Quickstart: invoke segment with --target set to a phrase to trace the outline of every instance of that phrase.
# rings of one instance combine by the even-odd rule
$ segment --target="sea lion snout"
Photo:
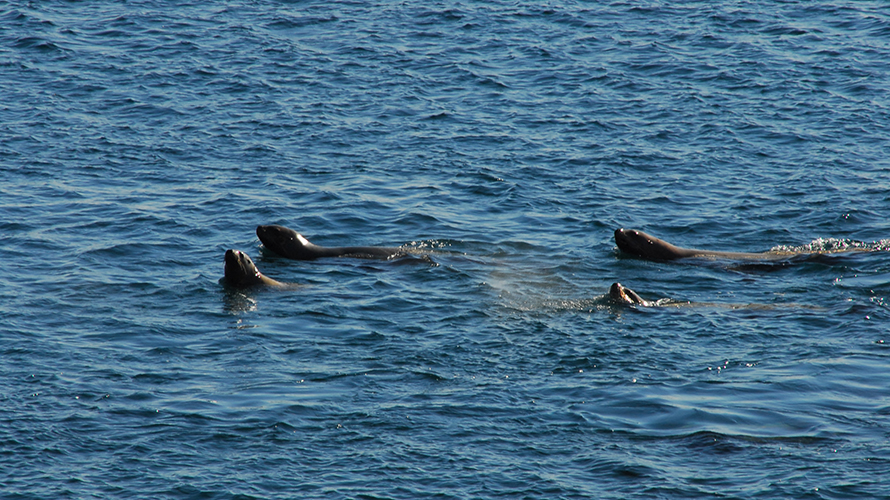
[[[238,266],[240,263],[240,254],[243,253],[237,250],[229,249],[226,250],[224,259],[226,267],[233,266]]]
[[[614,238],[618,248],[624,252],[636,255],[640,254],[639,246],[640,246],[641,233],[637,230],[620,228],[615,231]]]

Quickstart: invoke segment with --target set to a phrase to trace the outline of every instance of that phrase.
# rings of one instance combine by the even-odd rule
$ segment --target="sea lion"
[[[263,285],[281,287],[285,286],[285,284],[270,278],[262,274],[247,254],[238,250],[230,249],[225,252],[225,278],[227,283],[234,287],[241,288]]]
[[[632,305],[640,305],[646,307],[658,305],[654,302],[643,300],[636,292],[616,282],[611,285],[609,292],[609,296],[612,301],[619,304]]]
[[[789,308],[795,308],[815,310],[821,310],[822,308],[810,305],[797,303],[776,303],[772,304],[754,303],[743,304],[739,303],[722,303],[682,301],[666,298],[650,301],[644,299],[634,291],[616,282],[611,285],[608,296],[609,300],[617,305],[651,307],[672,307],[676,308],[689,307],[707,307],[732,309],[771,310]]]
[[[367,246],[347,247],[324,247],[313,244],[300,234],[293,230],[283,226],[275,225],[259,225],[256,230],[257,235],[265,247],[283,257],[298,260],[312,260],[324,257],[344,257],[382,259],[386,259],[405,253],[400,248]]]
[[[773,251],[758,253],[715,251],[685,248],[679,247],[641,231],[624,228],[615,230],[614,237],[618,248],[623,252],[650,260],[666,261],[692,257],[710,257],[745,260],[758,260],[783,259],[796,254],[792,252],[779,252]]]

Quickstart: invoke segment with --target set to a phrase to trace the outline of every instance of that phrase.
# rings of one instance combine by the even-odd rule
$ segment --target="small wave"
[[[303,28],[320,24],[323,24],[340,21],[338,17],[333,15],[329,16],[309,16],[291,19],[289,18],[277,18],[267,25],[269,28],[275,30],[287,30]]]
[[[64,50],[58,45],[50,41],[41,38],[28,36],[30,37],[26,37],[20,38],[15,42],[14,47],[20,49],[32,49],[44,52],[59,52]]]

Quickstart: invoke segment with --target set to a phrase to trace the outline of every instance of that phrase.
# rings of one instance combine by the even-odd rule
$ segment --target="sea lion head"
[[[225,278],[232,286],[239,287],[244,287],[251,286],[263,283],[262,275],[250,257],[246,253],[236,250],[230,249],[225,252]]]
[[[614,234],[615,241],[618,247],[622,252],[652,260],[672,260],[682,257],[682,249],[639,230],[627,229],[620,228],[616,230]]]
[[[302,259],[311,258],[311,253],[305,248],[311,244],[304,237],[295,231],[286,227],[277,225],[259,225],[256,230],[256,234],[265,247],[274,252],[282,256],[294,259]]]
[[[633,305],[641,305],[645,306],[650,302],[643,300],[636,292],[616,282],[611,285],[609,292],[610,299],[614,302],[622,304]]]

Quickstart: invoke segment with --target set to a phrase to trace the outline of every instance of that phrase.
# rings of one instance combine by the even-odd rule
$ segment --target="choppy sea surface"
[[[259,499],[292,498],[802,499],[887,498],[890,455],[890,12],[884,2],[500,2],[145,2],[0,2],[0,498],[77,498]],[[612,232],[620,227],[641,229],[680,246],[751,252],[780,248],[825,250],[851,246],[874,250],[763,262],[708,260],[649,262],[619,253]],[[332,259],[289,261],[264,249],[253,231],[260,224],[285,224],[319,245],[404,245],[412,256],[392,260]],[[297,288],[235,290],[223,285],[223,254],[229,247],[247,252],[265,274]],[[611,304],[604,295],[615,280],[670,307],[627,307]]]

